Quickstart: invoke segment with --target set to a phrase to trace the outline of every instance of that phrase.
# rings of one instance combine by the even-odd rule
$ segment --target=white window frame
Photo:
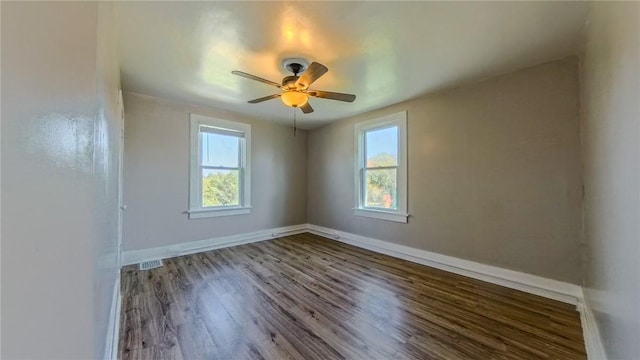
[[[251,168],[250,164],[251,156],[251,126],[248,124],[231,121],[195,114],[190,114],[190,174],[189,197],[189,219],[197,219],[222,216],[226,216],[247,214],[251,214]],[[240,142],[240,176],[239,192],[240,206],[202,207],[202,195],[201,154],[202,136],[200,136],[200,126],[204,126],[221,129],[221,132],[227,131],[242,132],[244,135]]]
[[[356,193],[355,200],[354,215],[403,223],[407,223],[408,214],[407,191],[407,112],[403,111],[367,121],[355,124],[355,189]],[[373,130],[387,128],[388,127],[397,126],[398,130],[398,144],[397,191],[396,196],[397,210],[366,207],[364,204],[364,199],[366,188],[365,169],[366,165],[365,152],[365,132]]]

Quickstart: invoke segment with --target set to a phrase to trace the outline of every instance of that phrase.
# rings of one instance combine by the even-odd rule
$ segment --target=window
[[[250,125],[193,114],[191,114],[191,120],[190,183],[189,218],[193,219],[209,217],[246,214],[250,213],[250,154],[251,132]]]
[[[407,219],[407,141],[406,122],[407,116],[405,111],[361,123],[356,124],[355,131],[357,148],[356,153],[356,193],[357,202],[354,211],[355,215],[406,223]]]

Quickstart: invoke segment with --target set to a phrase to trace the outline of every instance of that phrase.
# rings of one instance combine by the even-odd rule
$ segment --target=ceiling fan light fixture
[[[281,98],[282,102],[286,105],[290,107],[300,107],[305,105],[308,101],[308,95],[304,93],[293,90],[282,93]]]

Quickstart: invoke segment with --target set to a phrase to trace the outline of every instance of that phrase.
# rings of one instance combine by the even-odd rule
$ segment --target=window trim
[[[408,214],[407,189],[408,178],[407,175],[407,111],[402,111],[355,124],[355,161],[354,168],[355,200],[354,215],[403,223],[407,223]],[[397,190],[396,196],[397,202],[397,210],[368,207],[364,207],[364,169],[366,168],[365,153],[365,132],[392,126],[397,126],[398,130],[398,143]]]
[[[189,175],[189,209],[187,212],[190,219],[197,219],[213,217],[239,215],[251,213],[251,129],[251,125],[243,123],[195,114],[190,114],[190,152]],[[225,130],[240,132],[244,133],[244,146],[241,146],[240,163],[241,161],[239,174],[241,183],[239,187],[239,193],[240,206],[202,207],[201,201],[201,155],[200,146],[201,139],[199,127],[202,125],[219,128]]]

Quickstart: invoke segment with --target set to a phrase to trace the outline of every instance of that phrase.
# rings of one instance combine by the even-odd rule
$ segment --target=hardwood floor
[[[301,234],[273,240],[165,260],[164,267],[140,272],[136,266],[125,267],[122,276],[122,303],[119,355],[121,359],[541,359],[586,359],[579,315],[573,306],[386,256],[308,234]]]

